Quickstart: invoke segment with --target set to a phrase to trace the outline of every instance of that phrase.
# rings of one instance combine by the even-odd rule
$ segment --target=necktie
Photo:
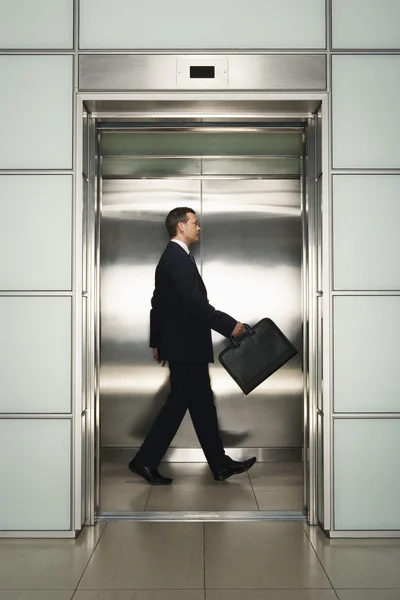
[[[196,264],[195,259],[193,255],[190,253],[189,252],[189,257],[193,263],[195,266]]]

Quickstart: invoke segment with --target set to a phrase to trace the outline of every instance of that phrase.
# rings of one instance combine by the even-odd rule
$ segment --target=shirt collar
[[[186,243],[185,243],[180,240],[176,239],[171,239],[171,241],[176,243],[182,247],[188,255],[190,253],[189,249]]]

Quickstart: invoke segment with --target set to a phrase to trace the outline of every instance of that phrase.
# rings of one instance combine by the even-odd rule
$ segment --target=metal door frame
[[[224,102],[241,101],[264,102],[316,101],[320,103],[322,139],[321,147],[323,180],[322,195],[322,230],[324,265],[322,276],[324,322],[323,326],[324,464],[324,530],[330,530],[332,501],[331,476],[331,462],[332,458],[330,425],[331,403],[331,296],[331,187],[329,173],[330,156],[329,97],[328,93],[244,93],[222,92],[181,92],[155,93],[76,93],[76,120],[75,232],[76,246],[74,267],[76,290],[74,309],[75,345],[75,365],[76,381],[74,399],[74,409],[75,421],[73,451],[74,522],[76,531],[84,524],[91,525],[96,521],[98,490],[99,475],[97,469],[99,418],[98,404],[99,388],[95,365],[98,358],[99,347],[97,281],[99,254],[95,244],[96,230],[99,225],[94,211],[90,210],[85,225],[82,214],[83,204],[82,178],[83,166],[83,116],[85,109],[84,101],[142,102],[166,101],[170,102],[211,100],[223,108]],[[306,519],[312,526],[318,523],[316,507],[316,416],[317,412],[316,383],[317,374],[315,361],[319,350],[316,346],[316,338],[312,325],[316,319],[316,311],[314,277],[309,271],[309,265],[304,264],[303,272],[308,271],[307,293],[303,293],[306,306],[303,312],[305,322],[310,322],[308,357],[312,358],[304,371],[304,425],[305,471],[309,463],[309,476],[304,482],[308,502]],[[264,511],[254,512],[174,512],[161,513],[137,513],[133,516],[112,515],[106,520],[201,521],[300,520],[296,513]],[[103,117],[120,119],[122,114],[94,112],[88,115],[89,125],[89,186],[92,198],[98,193],[96,176],[97,162],[95,154],[95,119]],[[86,298],[88,313],[87,381],[81,390],[83,358],[81,329],[82,324],[82,298]],[[300,117],[312,119],[314,115],[282,112],[282,115],[261,113],[238,114],[242,122],[257,117],[287,120]],[[88,275],[87,290],[83,289],[82,242],[82,227],[86,226]],[[312,209],[309,194],[316,180],[308,164],[307,175],[309,180],[307,184],[306,219],[309,227],[314,227],[313,219],[308,220]],[[313,231],[308,242],[308,258],[315,259],[314,247],[315,237]],[[82,417],[85,417],[86,431],[82,442]],[[165,117],[175,117],[179,112],[178,107]],[[82,507],[83,488],[86,488],[86,504]],[[142,116],[157,117],[153,110]],[[129,118],[129,114],[124,113],[124,118]],[[231,111],[227,117],[233,118]],[[223,117],[223,111],[217,115]],[[83,395],[88,399],[83,402]]]

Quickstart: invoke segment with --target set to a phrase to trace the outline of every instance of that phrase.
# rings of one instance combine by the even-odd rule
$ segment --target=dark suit
[[[229,338],[237,321],[225,313],[218,311],[208,302],[206,289],[198,270],[187,253],[180,245],[171,241],[166,248],[160,259],[155,276],[155,289],[152,300],[152,309],[150,315],[150,346],[159,350],[159,358],[169,362],[171,391],[136,457],[137,461],[151,468],[157,468],[180,425],[188,408],[197,434],[212,472],[217,472],[225,467],[225,455],[219,435],[217,418],[208,370],[208,363],[213,362],[213,352],[211,336],[211,328]]]

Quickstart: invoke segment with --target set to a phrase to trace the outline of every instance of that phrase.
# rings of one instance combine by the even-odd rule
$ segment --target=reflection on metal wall
[[[211,370],[212,383],[218,403],[222,429],[230,434],[225,436],[228,446],[261,447],[302,446],[303,385],[301,367],[302,340],[301,321],[301,260],[302,236],[300,206],[300,182],[287,180],[217,180],[202,182],[203,218],[203,275],[207,285],[211,301],[242,322],[254,324],[266,315],[275,321],[300,351],[300,355],[296,357],[255,390],[246,398],[217,361]],[[223,337],[213,332],[215,355],[227,344]]]
[[[101,267],[100,280],[101,326],[101,362],[100,373],[101,447],[132,447],[140,444],[156,413],[168,394],[168,371],[153,362],[149,346],[149,318],[150,302],[154,286],[154,271],[160,256],[168,241],[164,223],[166,214],[174,207],[180,205],[192,207],[196,212],[200,210],[200,181],[184,180],[105,180],[103,184],[100,257]],[[184,428],[180,433],[179,445],[193,444],[191,433]]]
[[[148,344],[150,299],[153,291],[154,271],[161,252],[168,241],[164,225],[165,216],[173,207],[181,205],[191,206],[200,214],[203,230],[201,243],[194,253],[208,289],[211,303],[241,320],[252,323],[264,316],[272,317],[301,351],[301,256],[302,240],[300,206],[300,182],[295,180],[202,180],[198,179],[138,180],[103,180],[101,235],[101,446],[125,448],[139,445],[168,392],[167,372],[152,361]],[[301,358],[297,357],[246,398],[219,366],[212,367],[212,378],[225,445],[229,447],[300,447],[302,443],[302,414],[303,408]],[[173,443],[173,447],[199,447],[190,420],[186,419]],[[224,342],[220,335],[214,335],[216,357]]]

